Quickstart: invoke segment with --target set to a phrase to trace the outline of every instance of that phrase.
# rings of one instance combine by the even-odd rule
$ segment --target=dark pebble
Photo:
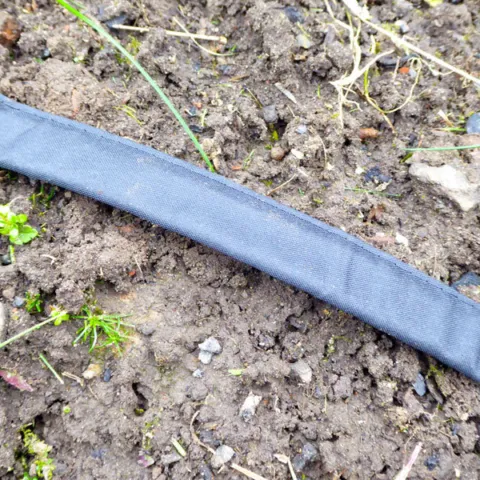
[[[479,134],[480,132],[480,113],[476,113],[472,115],[471,115],[468,120],[466,124],[466,130],[468,134]]]
[[[203,127],[196,125],[189,125],[190,129],[195,133],[203,133],[204,129]]]
[[[16,296],[14,299],[13,304],[14,307],[19,308],[23,307],[24,306],[26,302],[24,298]]]
[[[382,174],[380,168],[377,166],[371,168],[366,172],[364,176],[365,180],[379,184],[380,183],[386,183],[391,182],[392,178],[386,175]]]
[[[284,8],[284,12],[288,19],[293,23],[304,23],[305,20],[303,15],[296,7],[290,6],[288,6]]]
[[[317,399],[321,399],[325,396],[323,396],[321,388],[318,386],[316,386],[314,390],[313,396]]]
[[[440,461],[439,455],[440,454],[436,453],[426,459],[424,463],[428,470],[431,471],[433,470],[439,465]]]
[[[318,454],[317,449],[310,443],[306,443],[302,448],[302,452],[295,456],[292,463],[294,468],[297,472],[301,472],[309,462],[310,463],[315,460]]]
[[[117,31],[118,30],[114,28],[114,25],[124,25],[128,18],[126,14],[122,14],[120,15],[115,17],[105,22],[105,23],[109,29]]]
[[[2,255],[1,260],[2,265],[7,266],[5,265],[10,265],[12,262],[9,254],[4,254],[6,255]]]
[[[275,339],[272,337],[268,335],[262,334],[260,334],[257,339],[257,342],[258,346],[265,350],[269,350],[275,346]]]
[[[221,445],[220,441],[214,437],[214,432],[211,430],[203,430],[199,432],[199,437],[202,442],[206,444],[210,445],[214,447],[217,447]]]
[[[51,57],[51,53],[49,49],[48,48],[44,48],[46,49],[43,49],[40,55],[40,58],[43,60],[45,60]]]
[[[104,371],[103,377],[103,381],[105,382],[109,382],[111,380],[112,376],[112,370],[110,368],[106,368]]]
[[[230,76],[234,74],[235,72],[235,67],[231,65],[221,65],[217,67],[220,72],[224,75],[226,76]]]
[[[461,276],[460,279],[453,283],[452,286],[453,287],[458,290],[460,288],[458,287],[467,286],[480,286],[480,276],[472,272],[467,272],[467,273]]]
[[[408,146],[411,147],[416,147],[418,144],[418,136],[414,133],[413,132],[409,134],[408,141]]]
[[[395,68],[399,62],[400,58],[391,56],[385,56],[387,57],[383,57],[376,62],[382,67],[385,68]]]
[[[449,0],[450,3],[454,5],[460,4],[463,3],[463,0]]]
[[[297,318],[293,315],[290,315],[287,320],[288,324],[296,330],[297,330],[305,334],[308,328],[308,324],[305,322]]]
[[[425,379],[421,373],[418,373],[417,378],[414,384],[413,383],[413,387],[416,393],[420,396],[424,396],[427,392],[427,388]]]
[[[212,471],[206,465],[202,465],[199,470],[201,480],[213,480],[214,478]]]
[[[191,106],[187,111],[188,115],[191,117],[196,117],[198,115],[198,111],[196,107],[195,106]]]

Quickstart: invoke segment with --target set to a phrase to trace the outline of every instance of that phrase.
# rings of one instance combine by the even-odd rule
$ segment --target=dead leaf
[[[380,134],[380,132],[374,128],[361,128],[359,131],[359,136],[361,140],[372,139],[378,138]]]
[[[22,391],[27,391],[31,392],[35,390],[19,375],[4,370],[0,370],[0,377],[3,378],[5,382],[14,387]]]
[[[15,43],[19,40],[21,34],[21,30],[20,26],[16,20],[12,16],[4,17],[0,16],[0,23],[3,19],[3,24],[0,28],[0,45],[9,48],[13,47]]]

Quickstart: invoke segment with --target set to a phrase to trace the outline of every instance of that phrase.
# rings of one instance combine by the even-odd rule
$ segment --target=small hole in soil
[[[142,416],[148,409],[148,401],[144,394],[143,395],[142,391],[145,387],[142,384],[138,383],[132,383],[132,388],[134,392],[137,397],[137,405],[135,409],[134,410],[136,415],[138,416]]]

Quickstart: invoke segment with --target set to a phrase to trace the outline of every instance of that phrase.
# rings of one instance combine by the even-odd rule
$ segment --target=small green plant
[[[81,311],[82,314],[72,318],[83,320],[84,324],[77,332],[77,336],[73,343],[75,345],[79,343],[90,343],[89,353],[96,348],[114,347],[120,353],[122,344],[129,340],[133,325],[123,322],[122,319],[129,316],[118,314],[108,315],[103,313],[98,307],[85,305]]]
[[[55,195],[56,191],[56,187],[52,186],[47,192],[43,183],[39,189],[38,193],[33,193],[29,198],[32,205],[33,209],[39,209],[41,206],[44,207],[44,211],[40,212],[40,216],[44,214],[46,210],[50,209],[51,205],[51,202]]]
[[[71,407],[69,405],[65,405],[67,406],[64,406],[62,410],[63,414],[67,415],[71,413]]]
[[[0,234],[9,237],[10,244],[17,245],[22,245],[28,243],[38,236],[38,231],[34,228],[26,224],[28,217],[24,214],[16,214],[10,209],[10,204],[0,205]]]
[[[37,480],[42,479],[49,480],[53,479],[53,473],[55,469],[54,460],[48,457],[52,447],[38,437],[32,430],[32,425],[27,425],[20,430],[23,441],[23,446],[20,458],[24,469],[24,473],[23,480]]]
[[[42,312],[43,308],[42,306],[43,302],[40,293],[33,294],[29,292],[26,292],[26,298],[25,309],[30,313],[38,313]]]

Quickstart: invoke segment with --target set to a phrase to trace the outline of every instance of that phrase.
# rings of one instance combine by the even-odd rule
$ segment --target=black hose
[[[0,95],[0,167],[57,185],[126,211],[188,237],[261,270],[341,309],[408,344],[431,355],[475,380],[480,380],[480,305],[389,255],[345,233],[223,178],[165,154],[94,128],[42,112],[14,102]]]

